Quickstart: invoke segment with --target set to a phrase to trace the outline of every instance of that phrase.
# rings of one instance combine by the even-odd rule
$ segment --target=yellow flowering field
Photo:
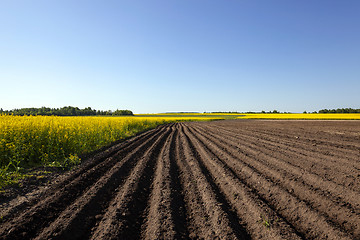
[[[334,120],[360,120],[360,114],[358,113],[300,113],[302,114],[296,113],[283,113],[275,114],[269,113],[267,114],[243,114],[245,115],[237,118],[242,119],[313,119]]]
[[[158,125],[178,121],[203,120],[198,118],[184,117],[99,117],[69,117],[47,116],[22,116],[0,115],[0,168],[15,171],[21,168],[25,168],[35,166],[55,166],[66,167],[77,164],[80,160],[78,159],[77,155],[95,150],[110,143],[133,135],[137,133],[157,126]]]

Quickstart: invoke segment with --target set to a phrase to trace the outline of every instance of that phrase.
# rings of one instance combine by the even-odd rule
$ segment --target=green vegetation
[[[49,108],[45,107],[39,108],[23,108],[19,109],[7,110],[0,109],[0,114],[7,114],[23,116],[27,115],[28,116],[32,115],[33,116],[39,115],[42,116],[97,116],[121,116],[119,115],[127,116],[131,116],[133,115],[132,111],[128,110],[118,110],[114,111],[114,112],[110,110],[106,111],[96,110],[89,107],[83,109],[79,109],[78,107],[67,106],[60,108]]]
[[[6,171],[6,169],[2,168],[0,170],[0,193],[4,191],[3,188],[9,185],[20,187],[22,187],[21,181],[26,180],[33,180],[37,181],[45,179],[46,177],[54,172],[57,172],[58,169],[53,168],[52,171],[48,170],[30,169],[24,169],[16,171]]]
[[[117,116],[132,116],[134,115],[132,111],[128,110],[118,110],[114,111],[112,115]]]
[[[330,109],[325,109],[319,110],[319,113],[360,113],[360,109],[344,108],[337,108],[339,109],[334,109],[328,110]]]
[[[263,216],[261,216],[261,219],[259,221],[261,224],[267,228],[270,228],[272,224],[272,221],[268,219]]]

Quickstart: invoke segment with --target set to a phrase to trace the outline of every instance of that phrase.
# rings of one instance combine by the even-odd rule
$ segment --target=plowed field
[[[181,123],[165,125],[130,139],[94,156],[72,172],[59,177],[47,187],[26,198],[20,198],[1,207],[0,239],[293,239],[360,239],[360,121],[283,121],[231,120],[229,121]]]

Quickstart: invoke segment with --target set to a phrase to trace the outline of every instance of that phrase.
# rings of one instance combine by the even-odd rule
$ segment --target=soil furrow
[[[169,155],[170,161],[170,176],[171,180],[170,184],[171,190],[171,203],[170,201],[172,217],[175,224],[174,229],[175,227],[175,239],[189,239],[189,224],[187,211],[184,196],[185,191],[184,186],[181,182],[179,165],[178,167],[177,160],[179,158],[179,150],[177,146],[177,141],[179,134],[178,124],[177,123],[174,131],[174,135],[170,145],[170,151]]]
[[[179,140],[182,147],[180,147],[180,154],[184,155],[181,157],[182,161],[178,161],[179,166],[184,176],[185,185],[188,191],[185,193],[188,206],[194,214],[191,215],[194,225],[201,229],[199,233],[195,227],[194,232],[190,234],[190,238],[194,238],[193,233],[197,233],[195,236],[206,239],[213,239],[218,236],[221,239],[236,239],[238,238],[236,234],[230,226],[228,215],[223,210],[216,199],[215,194],[211,186],[207,181],[196,159],[191,150],[187,140],[183,133],[183,130],[180,130]]]
[[[281,177],[281,174],[267,167],[266,164],[260,163],[257,160],[253,159],[246,160],[248,156],[236,156],[237,154],[227,149],[223,149],[230,146],[227,144],[223,144],[218,140],[195,129],[196,136],[200,138],[200,141],[206,141],[208,146],[216,153],[218,158],[225,159],[224,162],[231,162],[227,165],[234,169],[241,169],[240,171],[246,182],[250,181],[250,183],[255,182],[261,183],[258,190],[261,194],[263,188],[273,190],[269,194],[267,189],[262,195],[265,199],[272,198],[275,203],[279,206],[281,206],[283,201],[287,201],[286,204],[287,208],[291,207],[290,201],[294,203],[292,205],[295,209],[301,206],[306,210],[304,214],[299,211],[304,218],[309,221],[314,221],[307,224],[308,228],[314,225],[322,227],[327,225],[325,221],[329,219],[331,224],[339,228],[339,224],[345,229],[351,233],[356,237],[359,233],[359,229],[360,221],[357,215],[348,210],[341,207],[321,196],[312,193],[311,189],[303,188],[299,187],[299,182],[290,182],[287,178]],[[325,215],[325,218],[316,216],[317,212],[313,212],[312,207],[316,207],[321,209],[321,215]],[[301,227],[301,221],[297,221],[296,227]],[[304,197],[310,197],[309,196],[313,198],[308,198],[304,202]],[[256,186],[250,186],[252,188],[257,190]],[[280,208],[275,206],[273,207],[278,210],[276,211],[282,213],[276,208]],[[280,200],[277,199],[278,196],[282,196]],[[287,191],[283,192],[283,187]],[[296,195],[297,192],[302,194]],[[296,215],[294,219],[298,219]]]
[[[335,202],[341,200],[347,205],[352,205],[353,210],[357,211],[356,209],[360,210],[360,198],[358,197],[358,193],[341,185],[335,183],[331,181],[326,180],[315,174],[309,172],[291,163],[286,161],[282,158],[277,156],[275,152],[267,152],[267,150],[263,148],[256,146],[256,143],[249,143],[246,141],[241,139],[240,143],[237,147],[238,151],[243,151],[245,155],[256,156],[257,159],[266,159],[267,162],[269,162],[278,168],[284,170],[293,176],[294,179],[300,180],[314,189],[324,192],[324,195],[328,195],[332,197]],[[213,130],[212,136],[217,134]],[[207,130],[207,133],[210,134],[210,130]],[[236,139],[232,141],[236,143]],[[230,139],[232,137],[226,137]]]
[[[244,131],[236,131],[223,128],[216,128],[219,130],[223,130],[228,135],[235,137],[247,136],[257,142],[261,142],[266,146],[271,148],[274,150],[283,150],[281,149],[287,150],[281,152],[285,155],[291,153],[291,157],[298,156],[299,158],[306,157],[308,161],[304,163],[309,163],[314,162],[320,166],[327,167],[335,166],[341,169],[344,173],[349,171],[354,168],[360,169],[360,163],[357,161],[360,157],[360,148],[355,151],[355,149],[352,153],[346,152],[341,152],[341,150],[332,148],[326,149],[322,146],[318,146],[318,143],[314,142],[314,140],[307,140],[307,142],[301,143],[298,138],[292,140],[284,140],[283,138],[272,135],[262,135],[257,133]],[[337,164],[339,158],[343,159],[343,165],[339,166]],[[314,171],[318,168],[314,167]]]
[[[317,140],[325,144],[328,142],[334,147],[345,148],[344,150],[355,150],[360,148],[359,121],[265,121],[253,121],[244,120],[241,125],[241,130],[249,131],[256,133],[262,133],[271,136],[277,136],[282,139],[293,139],[297,136],[299,137],[296,141],[311,140]],[[236,131],[240,130],[237,126],[239,121],[234,121],[224,124],[216,124],[217,127],[232,129]],[[350,132],[350,129],[355,130]]]
[[[231,146],[236,149],[234,151],[241,155],[243,159],[244,158],[250,157],[260,162],[264,165],[268,165],[275,169],[282,172],[290,179],[297,181],[301,181],[301,183],[307,185],[309,189],[311,189],[331,199],[333,202],[349,208],[349,210],[357,214],[360,214],[360,209],[356,207],[356,201],[358,201],[357,194],[350,191],[351,195],[350,198],[354,199],[355,203],[349,200],[349,196],[342,192],[341,189],[346,189],[346,187],[341,185],[334,185],[339,187],[340,191],[337,189],[331,186],[332,182],[330,182],[330,188],[326,185],[327,181],[322,180],[318,175],[315,180],[312,178],[313,174],[310,174],[310,178],[308,172],[303,169],[293,165],[287,162],[282,161],[281,157],[274,157],[272,153],[266,153],[263,148],[256,146],[256,143],[250,144],[247,142],[249,141],[233,139],[235,140],[228,140],[232,138],[230,137],[225,138],[213,131],[208,130],[207,133],[216,138],[220,137],[219,141],[224,141],[224,145],[225,144],[229,145],[222,149],[225,151]],[[303,180],[303,176],[308,177]],[[322,189],[321,186],[326,186]],[[341,198],[342,195],[345,200]],[[316,182],[319,181],[320,183]]]
[[[317,135],[310,132],[307,133],[302,131],[300,132],[293,131],[297,128],[288,129],[292,130],[282,133],[277,130],[271,130],[248,129],[244,128],[238,129],[231,128],[218,126],[218,129],[230,130],[235,133],[243,134],[248,135],[255,135],[262,139],[263,138],[275,138],[282,141],[282,143],[292,145],[299,145],[299,148],[305,146],[312,149],[313,151],[332,156],[341,157],[348,156],[359,157],[359,152],[360,144],[358,144],[360,139],[353,139],[353,145],[345,144],[339,139],[338,141],[331,141],[328,139],[319,139],[320,134]],[[348,160],[354,160],[353,158]],[[332,150],[336,149],[336,151]]]
[[[315,141],[320,144],[326,147],[331,147],[336,148],[340,150],[348,151],[350,153],[353,151],[359,149],[360,145],[358,141],[360,138],[358,137],[343,137],[344,132],[340,135],[328,134],[324,131],[318,132],[315,135],[314,132],[310,130],[306,130],[302,127],[298,128],[291,129],[291,136],[290,133],[289,128],[283,130],[283,132],[279,131],[275,131],[272,129],[256,129],[255,132],[259,133],[263,133],[269,135],[275,135],[281,138],[286,139],[292,136],[304,136],[304,138],[301,138],[300,141]]]
[[[128,176],[130,171],[135,165],[143,153],[140,149],[139,151],[129,154],[123,159],[119,159],[119,162],[114,166],[94,184],[91,188],[64,211],[61,214],[55,221],[38,236],[38,239],[81,239],[89,234],[89,230],[93,227],[99,217],[109,204],[113,196],[114,191],[121,185],[124,179]]]
[[[170,145],[174,140],[174,130],[173,128],[170,136],[165,143],[161,151],[157,161],[156,168],[154,175],[154,179],[152,185],[152,191],[150,196],[150,200],[148,204],[149,208],[149,211],[144,228],[143,239],[174,239],[176,234],[175,229],[175,225],[172,217],[171,204],[171,189],[170,166]]]
[[[76,178],[68,184],[64,186],[61,191],[53,191],[55,193],[42,200],[25,212],[16,217],[9,222],[2,225],[0,229],[6,239],[21,239],[33,237],[38,232],[56,219],[58,215],[76,200],[84,192],[91,187],[91,185],[107,172],[113,165],[109,163],[110,159],[114,164],[118,161],[116,157],[109,157],[105,163],[100,163],[91,169]],[[136,147],[135,152],[139,151],[139,150],[148,148],[148,144],[153,140],[156,140],[158,134],[164,131],[164,129],[159,129],[159,131],[137,148]],[[113,156],[121,156],[120,151]],[[1,233],[0,237],[4,237]]]
[[[238,218],[237,214],[236,213],[229,204],[217,185],[215,183],[213,179],[201,161],[199,161],[200,156],[198,152],[194,147],[187,135],[185,135],[191,155],[195,157],[196,163],[197,164],[200,171],[205,178],[208,184],[207,188],[210,187],[215,194],[216,201],[221,208],[227,215],[227,217],[230,221],[229,222],[230,226],[235,233],[237,238],[244,239],[251,239],[250,235],[247,233],[244,225],[241,225],[242,220]]]
[[[331,160],[325,156],[319,156],[319,158],[315,158],[311,156],[302,154],[296,154],[295,149],[290,149],[274,143],[262,142],[262,140],[256,137],[252,137],[247,135],[239,135],[233,136],[230,132],[219,130],[214,131],[206,128],[204,131],[211,132],[220,135],[225,135],[229,138],[233,139],[233,143],[237,143],[241,142],[242,146],[246,146],[255,150],[256,151],[271,155],[279,159],[281,159],[295,166],[305,170],[310,173],[313,173],[320,176],[325,179],[334,183],[345,187],[353,191],[360,193],[360,179],[356,177],[359,171],[355,166],[346,164],[342,165],[335,164],[335,161],[339,161],[340,159],[334,160],[332,165],[330,161],[326,164],[326,160]]]
[[[250,234],[252,238],[259,239],[299,239],[299,237],[289,224],[283,221],[259,196],[254,194],[252,190],[238,178],[230,168],[226,167],[213,153],[208,151],[190,132],[189,130],[185,129],[185,134],[190,135],[189,140],[198,152],[199,159],[204,165],[225,196],[228,202],[236,209],[240,219],[242,219],[247,227],[247,230]],[[262,223],[271,222],[276,219],[278,223],[271,228]]]
[[[16,213],[25,209],[28,209],[37,204],[38,204],[38,198],[45,198],[49,197],[51,199],[55,193],[64,188],[64,186],[68,185],[73,181],[79,178],[79,177],[87,172],[95,172],[98,168],[106,166],[106,167],[110,168],[111,164],[115,164],[114,158],[119,157],[123,153],[125,153],[132,149],[133,149],[140,145],[144,142],[149,140],[150,137],[154,138],[159,131],[160,127],[146,132],[134,137],[121,142],[109,148],[102,148],[105,150],[98,150],[93,156],[85,157],[84,161],[81,166],[75,169],[71,172],[63,175],[52,181],[51,187],[47,187],[41,191],[37,191],[33,194],[24,198],[24,200],[15,199],[11,201],[12,204],[3,203],[2,206],[11,205],[7,208],[0,208],[0,214],[3,218],[3,220],[13,217],[13,213]]]
[[[331,156],[317,153],[310,150],[314,150],[310,143],[306,148],[305,146],[299,147],[294,147],[282,144],[279,138],[270,140],[261,136],[250,134],[234,134],[233,131],[225,130],[222,131],[218,128],[217,131],[221,131],[221,133],[238,141],[245,142],[253,146],[257,146],[264,151],[266,149],[274,155],[281,155],[280,158],[288,161],[297,166],[315,174],[319,175],[323,178],[338,184],[344,185],[355,191],[360,192],[359,184],[360,180],[354,176],[358,170],[355,169],[360,169],[360,163],[355,162],[355,159],[360,159],[360,154],[358,157],[354,156],[351,163],[344,161],[342,165],[338,165],[339,156],[338,158]],[[343,154],[341,159],[344,159]]]
[[[217,149],[221,149],[221,154],[237,159],[241,159],[241,162],[250,168],[262,175],[268,180],[275,184],[279,185],[291,194],[311,207],[319,211],[329,219],[333,223],[342,227],[355,235],[359,235],[360,227],[360,220],[357,214],[353,210],[340,205],[339,202],[334,202],[329,199],[328,196],[322,195],[300,181],[294,179],[279,169],[273,167],[267,162],[265,162],[253,155],[247,154],[246,155],[238,151],[236,146],[229,142],[225,138],[218,135],[217,138],[207,135],[205,135],[204,131],[200,131],[194,129],[199,135],[203,135],[209,143],[209,147],[215,145]],[[214,150],[214,147],[210,148]],[[221,143],[219,139],[221,139]]]
[[[141,235],[141,226],[144,222],[145,212],[149,198],[151,189],[150,187],[152,180],[157,158],[167,138],[169,137],[170,131],[168,131],[160,136],[153,145],[144,152],[141,159],[132,170],[125,182],[114,195],[114,197],[101,220],[96,226],[89,236],[92,239],[119,239],[126,238],[126,236],[133,236],[134,239],[139,239]]]

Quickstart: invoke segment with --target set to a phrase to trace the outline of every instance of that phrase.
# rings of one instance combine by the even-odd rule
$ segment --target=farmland
[[[287,119],[310,120],[360,120],[360,113],[165,113],[163,114],[137,114],[137,116],[146,117],[166,117],[164,118],[171,117],[194,117],[206,119],[207,118],[215,118],[213,117],[224,119]]]
[[[195,117],[144,117],[68,117],[42,116],[22,116],[0,115],[0,187],[12,182],[16,182],[16,178],[22,176],[21,170],[31,167],[42,166],[46,166],[59,167],[67,169],[72,167],[80,162],[79,155],[93,151],[114,142],[166,123],[179,121],[202,120]]]
[[[275,113],[269,114],[244,114],[243,116],[239,116],[238,118],[247,119],[292,119],[317,120],[360,120],[360,113],[309,113],[303,114],[295,113],[279,113],[273,114]]]
[[[227,121],[170,123],[145,132],[114,145],[84,161],[82,165],[67,174],[58,177],[46,187],[21,198],[2,204],[1,210],[0,239],[208,239],[360,239],[360,233],[360,180],[360,121],[307,121],[231,120]]]

